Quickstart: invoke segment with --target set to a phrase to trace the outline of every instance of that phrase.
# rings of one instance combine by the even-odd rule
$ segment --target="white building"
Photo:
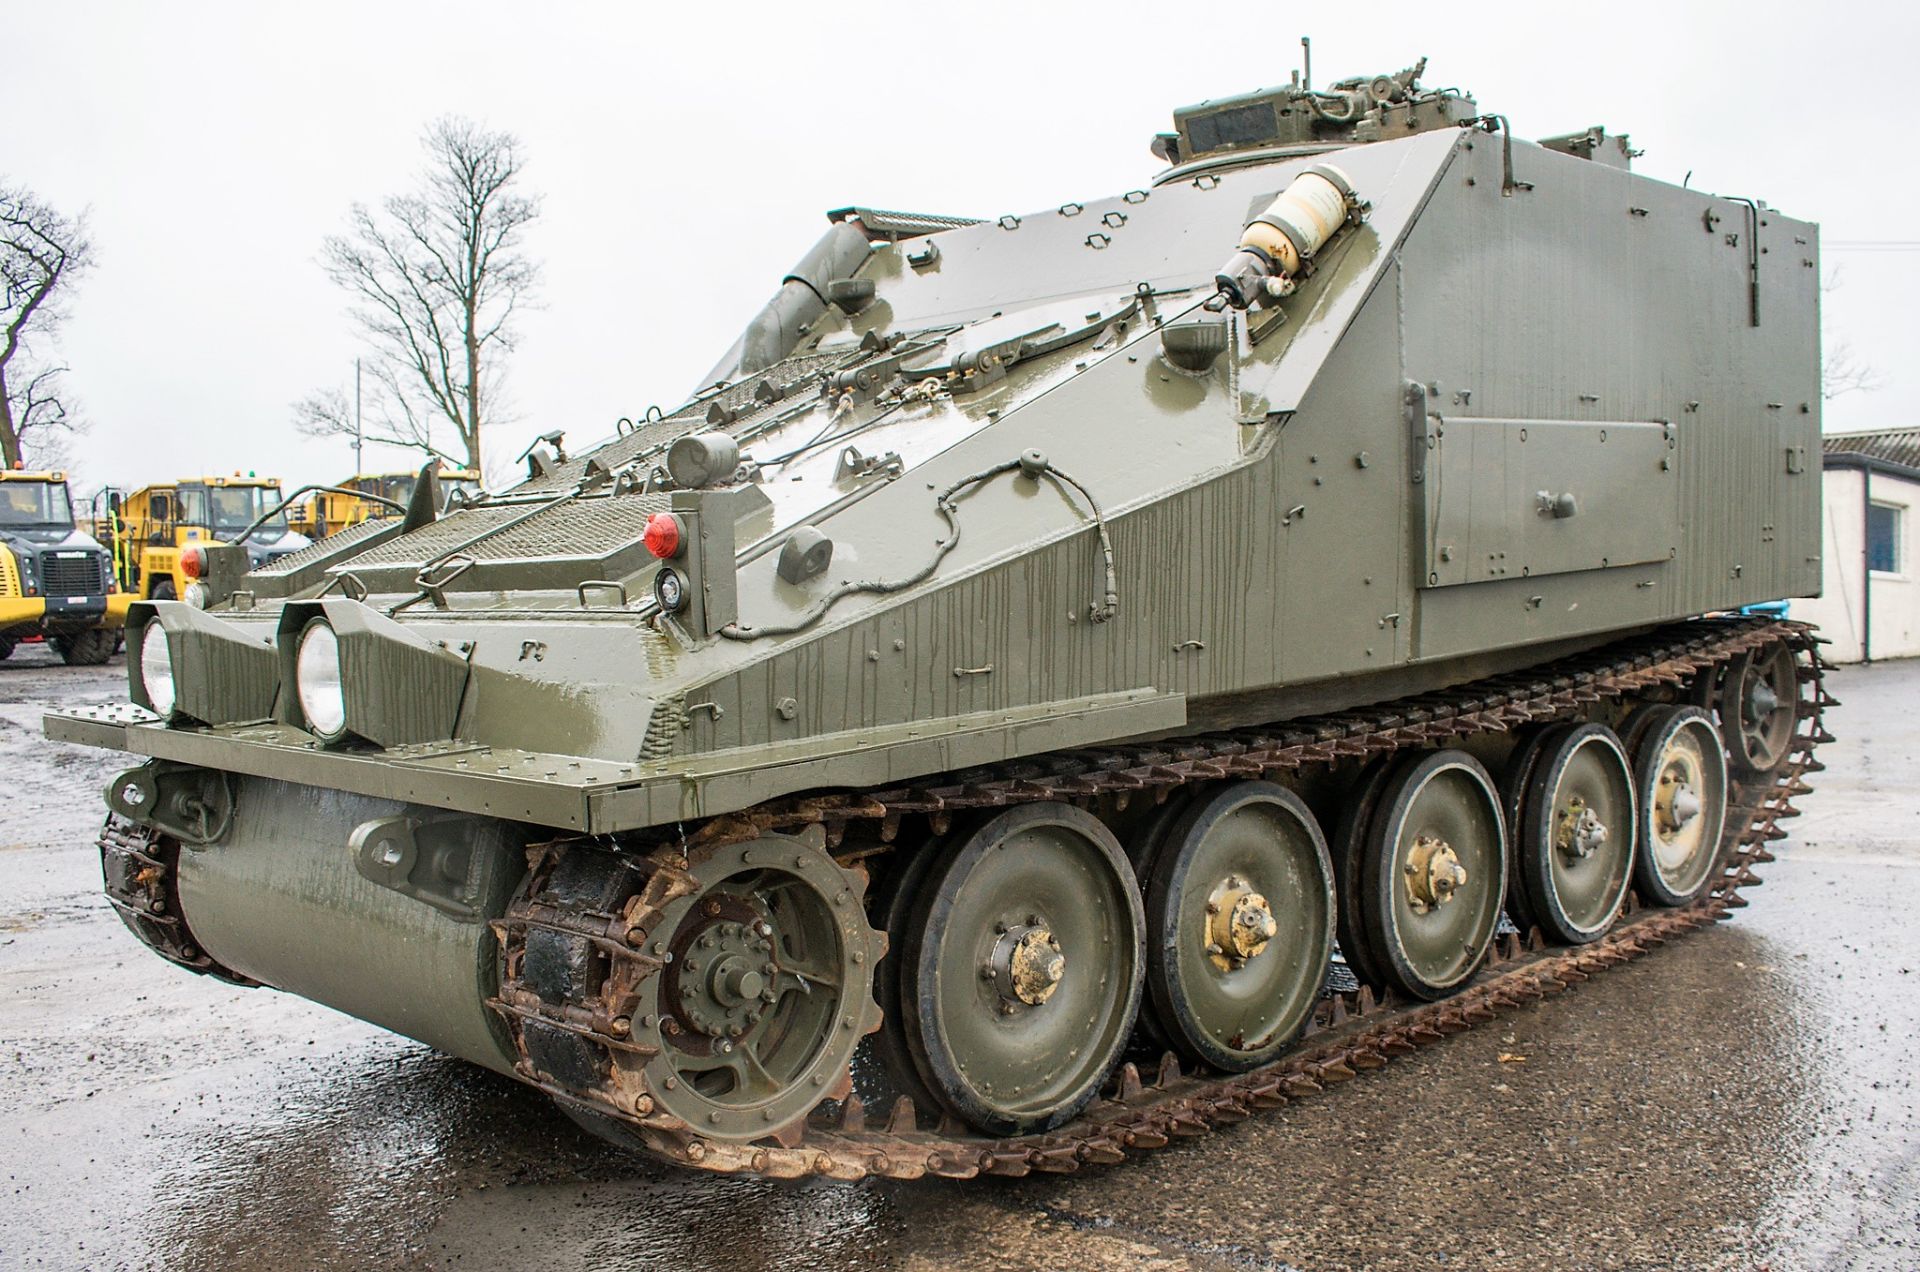
[[[1915,529],[1920,508],[1920,428],[1903,430],[1829,435],[1824,440],[1824,585],[1821,599],[1792,601],[1790,617],[1818,624],[1832,644],[1824,651],[1832,661],[1848,662],[1920,655],[1920,530]]]

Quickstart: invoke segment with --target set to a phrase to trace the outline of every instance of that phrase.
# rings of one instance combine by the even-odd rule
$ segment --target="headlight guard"
[[[262,624],[240,626],[178,601],[142,602],[129,605],[127,623],[129,697],[136,703],[168,719],[219,725],[263,721],[273,717],[278,682],[273,645]],[[149,665],[148,658],[165,656],[172,699],[157,698],[148,685],[150,670],[158,688],[159,667]]]
[[[468,682],[467,659],[356,600],[329,597],[318,601],[288,603],[281,612],[278,635],[280,680],[289,690],[281,696],[281,717],[332,745],[359,739],[384,747],[452,738]]]

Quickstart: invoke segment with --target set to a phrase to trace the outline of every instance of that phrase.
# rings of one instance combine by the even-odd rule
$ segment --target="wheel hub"
[[[1061,946],[1050,929],[1036,915],[1025,924],[1007,927],[999,936],[987,973],[996,981],[1005,1011],[1012,1012],[1016,1003],[1032,1007],[1044,1005],[1054,994],[1064,976],[1066,963]]]
[[[1682,773],[1670,771],[1661,777],[1656,802],[1658,828],[1663,836],[1676,834],[1701,814],[1704,806],[1699,794]]]
[[[1449,902],[1468,881],[1467,872],[1452,846],[1443,839],[1421,836],[1416,838],[1404,871],[1412,909],[1417,913],[1423,914]]]
[[[1763,677],[1756,677],[1747,697],[1746,704],[1749,721],[1756,725],[1764,722],[1780,707],[1780,699],[1770,683]]]
[[[1590,805],[1578,797],[1574,797],[1557,813],[1556,844],[1565,855],[1576,860],[1588,858],[1609,840],[1609,829]]]
[[[1231,875],[1214,888],[1207,902],[1206,954],[1223,971],[1236,970],[1263,952],[1276,934],[1278,927],[1268,900],[1239,875]]]
[[[738,1038],[758,1024],[775,996],[770,981],[777,971],[770,939],[760,930],[769,925],[749,920],[727,919],[709,924],[693,941],[683,961],[679,978],[680,999],[675,1012],[694,1031],[715,1038]]]

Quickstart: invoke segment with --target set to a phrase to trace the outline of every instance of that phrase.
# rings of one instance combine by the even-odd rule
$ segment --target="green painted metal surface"
[[[182,871],[190,906],[211,918],[208,948],[237,968],[469,1055],[488,1054],[478,1006],[483,934],[352,870],[348,839],[370,820],[432,809],[472,814],[502,857],[488,896],[512,874],[507,826],[604,834],[673,825],[801,791],[911,784],[971,765],[1130,738],[1277,721],[1508,671],[1664,621],[1818,590],[1819,480],[1803,459],[1819,443],[1818,231],[1775,210],[1633,175],[1622,138],[1573,134],[1543,146],[1511,139],[1462,96],[1422,95],[1384,76],[1309,95],[1287,88],[1181,112],[1167,170],[1120,193],[981,222],[842,209],[818,247],[784,277],[769,263],[769,301],[678,409],[652,412],[605,442],[537,452],[525,482],[403,533],[390,526],[245,581],[204,617],[285,650],[311,616],[330,616],[350,642],[349,736],[329,743],[306,731],[286,654],[269,719],[155,720],[131,710],[49,716],[49,735],[242,775],[240,825]],[[1352,215],[1281,294],[1245,311],[1221,305],[1215,276],[1253,218],[1314,165],[1331,162],[1353,189]],[[671,446],[699,436],[733,467],[675,485]],[[689,542],[663,563],[644,547],[650,519],[677,515]],[[1272,136],[1203,120],[1218,105],[1269,110]],[[222,674],[217,658],[174,657],[184,687]],[[666,569],[689,595],[665,613],[655,584]]]

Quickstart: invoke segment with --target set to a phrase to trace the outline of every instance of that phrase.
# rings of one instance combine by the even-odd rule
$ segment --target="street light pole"
[[[355,358],[355,409],[354,413],[355,431],[354,449],[355,457],[354,469],[357,476],[364,471],[362,458],[363,436],[361,405],[362,400],[361,381],[361,359]]]

